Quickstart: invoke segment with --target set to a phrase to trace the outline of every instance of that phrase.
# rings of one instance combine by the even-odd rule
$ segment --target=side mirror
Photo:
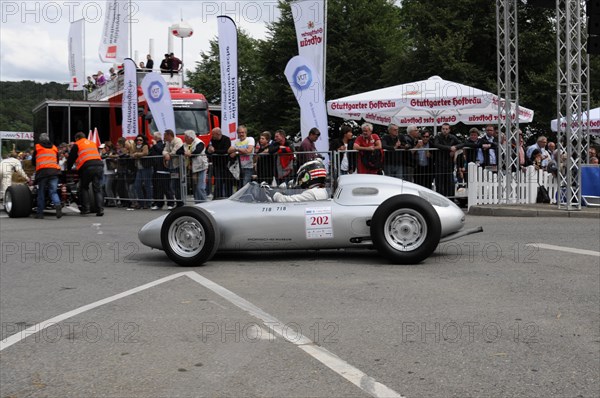
[[[145,120],[150,121],[154,120],[153,119],[152,113],[150,112],[149,112],[144,116]]]

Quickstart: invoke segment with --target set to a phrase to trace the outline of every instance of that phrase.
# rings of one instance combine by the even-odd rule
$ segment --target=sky
[[[86,76],[101,70],[106,74],[112,64],[99,62],[98,52],[105,15],[106,0],[86,1],[69,0],[51,1],[10,1],[0,0],[0,81],[10,81],[31,80],[39,82],[54,81],[67,84],[69,77],[67,59],[67,39],[71,21],[85,18],[85,64]],[[254,38],[265,39],[267,30],[266,24],[277,20],[280,16],[276,0],[255,0],[183,1],[131,0],[129,10],[132,22],[133,51],[132,56],[136,62],[145,61],[150,39],[154,41],[153,59],[157,68],[168,49],[169,26],[184,21],[192,27],[195,33],[189,38],[183,39],[184,53],[181,57],[181,39],[173,37],[173,53],[183,61],[185,70],[195,69],[195,62],[200,60],[200,53],[209,50],[209,41],[217,37],[217,15],[226,15],[232,18],[238,27]]]

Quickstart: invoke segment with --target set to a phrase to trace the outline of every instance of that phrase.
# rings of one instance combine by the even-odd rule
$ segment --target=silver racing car
[[[392,177],[354,174],[339,177],[337,187],[331,197],[325,200],[285,203],[274,203],[263,187],[250,182],[229,198],[180,207],[146,224],[138,233],[140,241],[149,247],[164,250],[170,259],[181,266],[199,266],[210,260],[217,251],[292,250],[307,250],[353,248],[375,249],[394,264],[416,264],[430,256],[440,242],[483,231],[481,227],[466,230],[462,229],[465,217],[463,211],[450,200],[424,187]]]

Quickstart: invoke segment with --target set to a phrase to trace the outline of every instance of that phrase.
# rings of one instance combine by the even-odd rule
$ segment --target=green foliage
[[[487,0],[457,0],[445,2],[434,0],[328,0],[326,83],[326,99],[332,99],[393,85],[426,79],[433,75],[497,93],[497,55],[495,2]],[[254,136],[264,130],[284,129],[292,134],[299,130],[299,107],[284,75],[284,70],[289,60],[298,53],[294,27],[289,1],[278,0],[282,18],[269,24],[266,40],[256,40],[241,30],[238,35],[239,89],[239,122],[247,125]],[[520,104],[535,110],[534,126],[547,130],[556,112],[556,41],[553,20],[555,11],[531,7],[518,1]],[[46,98],[61,98],[77,95],[65,90],[65,86],[57,83],[42,84],[27,82],[0,82],[0,128],[4,130],[32,130],[32,108]],[[188,85],[205,95],[210,103],[220,104],[220,78],[218,41],[216,37],[210,43],[210,49],[203,53],[193,72],[187,72]],[[592,107],[600,105],[600,56],[591,56],[590,61],[590,102]]]
[[[67,98],[76,99],[83,99],[81,92],[71,92],[66,90],[67,85],[54,82],[46,83],[38,83],[31,81],[21,81],[19,82],[0,82],[0,130],[5,131],[33,131],[33,116],[32,112],[33,108],[45,99],[63,99]]]
[[[255,121],[252,116],[259,106],[259,100],[257,96],[260,91],[260,84],[263,74],[260,59],[257,55],[261,41],[252,38],[242,30],[238,30],[238,83],[239,119],[241,123],[246,123],[251,130]],[[201,54],[202,60],[196,63],[196,68],[194,72],[187,72],[187,84],[196,91],[203,93],[210,103],[220,103],[221,96],[219,50],[217,38],[210,41],[210,52]]]

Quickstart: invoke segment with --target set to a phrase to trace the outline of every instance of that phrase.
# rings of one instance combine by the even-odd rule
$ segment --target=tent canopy
[[[386,125],[392,123],[402,126],[413,124],[424,126],[435,126],[447,123],[452,125],[461,122],[468,124],[477,124],[498,123],[498,106],[504,108],[505,101],[494,94],[455,82],[445,80],[438,76],[433,76],[426,80],[389,87],[328,101],[327,106],[329,115],[348,119],[359,120],[363,119],[369,122]],[[527,123],[532,122],[534,111],[523,107],[519,107],[519,123]],[[515,105],[511,104],[511,119],[516,119]]]
[[[596,132],[600,132],[600,107],[598,108],[594,108],[589,111],[589,123],[587,124],[588,118],[587,112],[582,112],[582,121],[586,127],[589,124],[590,130]],[[557,119],[551,120],[551,127],[552,131],[557,131],[558,127]],[[561,118],[561,131],[565,131],[566,125],[566,118]]]

